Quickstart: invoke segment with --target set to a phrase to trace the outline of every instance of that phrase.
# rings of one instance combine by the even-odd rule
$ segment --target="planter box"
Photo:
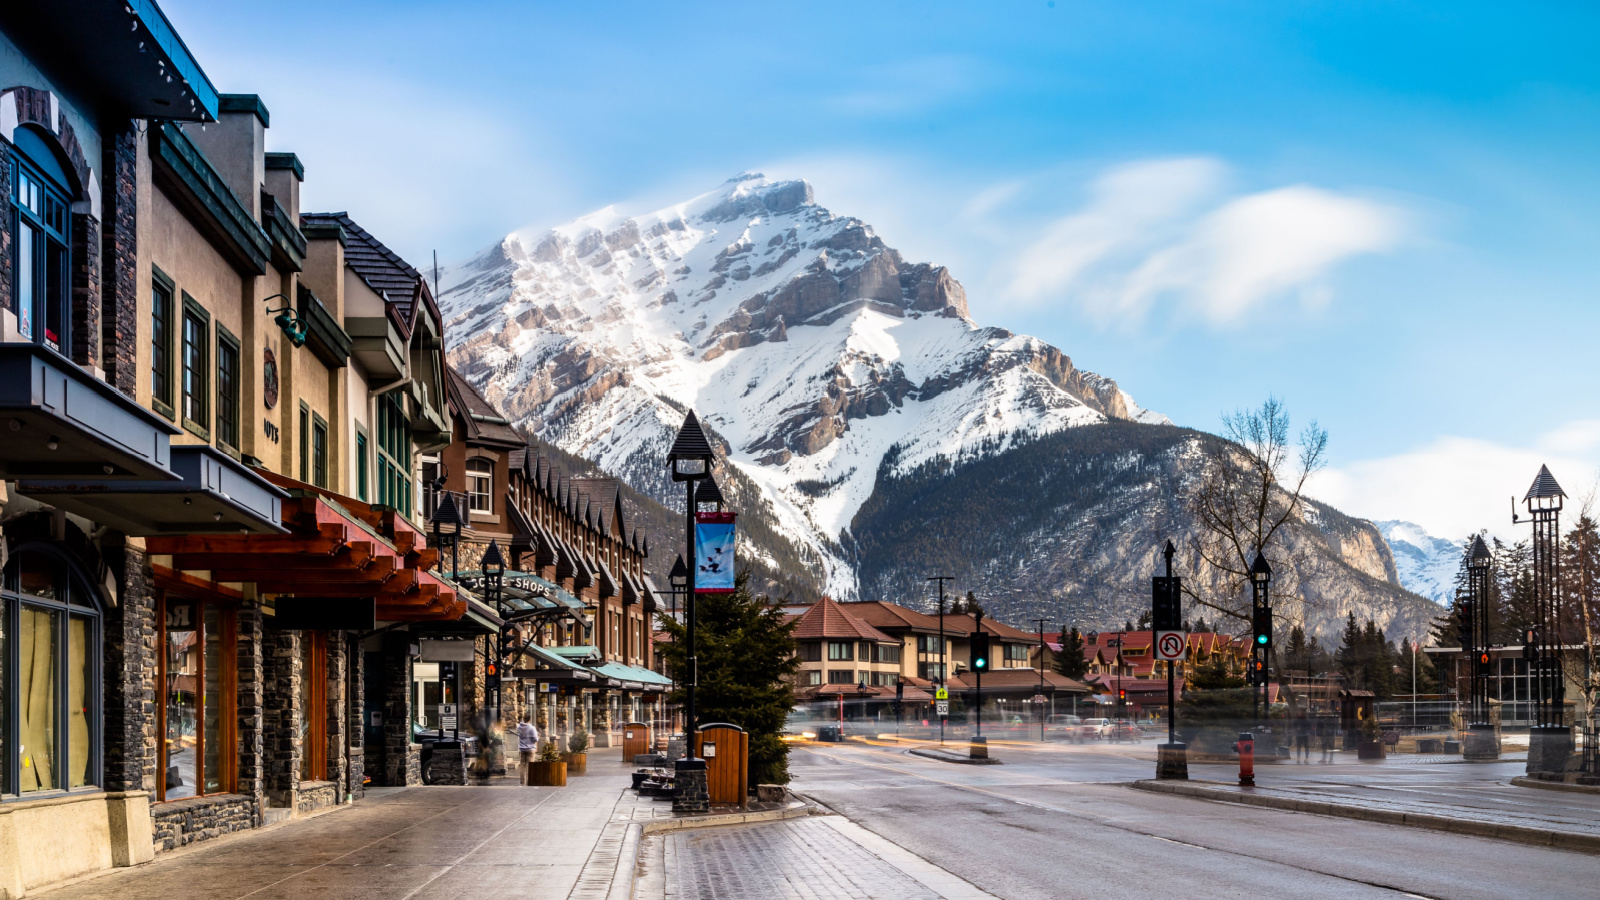
[[[586,762],[587,756],[586,752],[581,752],[577,753],[566,753],[562,754],[567,773],[571,775],[578,776],[586,774]]]
[[[1384,742],[1380,741],[1360,741],[1357,745],[1358,759],[1382,759],[1386,758]]]
[[[567,762],[543,762],[535,760],[528,764],[526,784],[532,786],[566,786],[567,780]]]

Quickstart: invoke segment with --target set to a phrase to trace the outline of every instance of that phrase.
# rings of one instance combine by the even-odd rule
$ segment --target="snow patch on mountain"
[[[805,548],[828,570],[827,588],[838,597],[856,594],[856,576],[840,547],[887,457],[899,473],[940,457],[998,453],[1034,437],[1113,418],[1168,424],[1167,418],[1139,406],[1109,378],[1076,369],[1063,353],[1038,339],[976,324],[969,317],[964,290],[944,267],[906,261],[867,224],[816,205],[810,184],[746,173],[699,197],[649,213],[629,216],[611,206],[552,229],[519,231],[444,274],[440,304],[449,329],[452,363],[515,423],[673,503],[656,470],[688,406],[725,442],[727,460],[759,487],[778,532]]]
[[[1462,542],[1433,536],[1416,524],[1399,520],[1373,522],[1391,548],[1400,584],[1405,588],[1443,605],[1450,605],[1455,595],[1455,581],[1463,555]]]

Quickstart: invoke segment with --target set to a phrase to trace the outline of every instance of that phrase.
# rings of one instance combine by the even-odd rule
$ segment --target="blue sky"
[[[1332,432],[1332,464],[1316,490],[1355,515],[1410,518],[1447,537],[1481,526],[1511,534],[1505,496],[1523,491],[1544,460],[1574,496],[1590,490],[1600,469],[1600,372],[1591,349],[1600,330],[1600,182],[1593,159],[1600,142],[1600,13],[1583,4],[990,2],[789,4],[277,2],[269,6],[166,0],[164,7],[220,91],[261,93],[274,117],[268,145],[302,155],[306,206],[347,210],[414,262],[460,260],[515,228],[556,224],[610,203],[641,212],[702,192],[745,169],[811,180],[823,205],[864,219],[911,259],[945,263],[966,286],[975,319],[1043,337],[1181,424],[1214,430],[1220,413],[1276,395]]]

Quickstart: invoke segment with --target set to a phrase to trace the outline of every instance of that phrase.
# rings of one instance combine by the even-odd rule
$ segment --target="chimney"
[[[184,132],[201,151],[254,221],[259,221],[261,214],[260,192],[265,181],[264,154],[264,134],[269,122],[269,113],[259,97],[253,94],[222,94],[219,98],[219,121],[202,127],[195,124],[185,125]]]

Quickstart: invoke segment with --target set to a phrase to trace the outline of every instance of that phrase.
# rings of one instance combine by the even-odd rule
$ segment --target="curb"
[[[1600,853],[1600,835],[1574,833],[1509,824],[1499,824],[1425,813],[1405,813],[1344,804],[1244,793],[1206,787],[1202,784],[1142,780],[1131,783],[1133,789],[1184,796],[1208,800],[1396,825],[1408,826],[1581,852]]]
[[[1002,764],[1001,760],[991,757],[975,759],[929,749],[913,748],[907,751],[910,755],[956,764],[973,765],[995,765]]]
[[[689,829],[770,822],[807,817],[821,811],[809,804],[801,804],[778,810],[768,810],[752,812],[722,814],[672,819],[648,820],[641,823],[641,834],[645,836]]]
[[[1592,794],[1600,794],[1600,785],[1586,785],[1561,782],[1553,782],[1521,776],[1514,776],[1510,783],[1517,786],[1559,791]]]

